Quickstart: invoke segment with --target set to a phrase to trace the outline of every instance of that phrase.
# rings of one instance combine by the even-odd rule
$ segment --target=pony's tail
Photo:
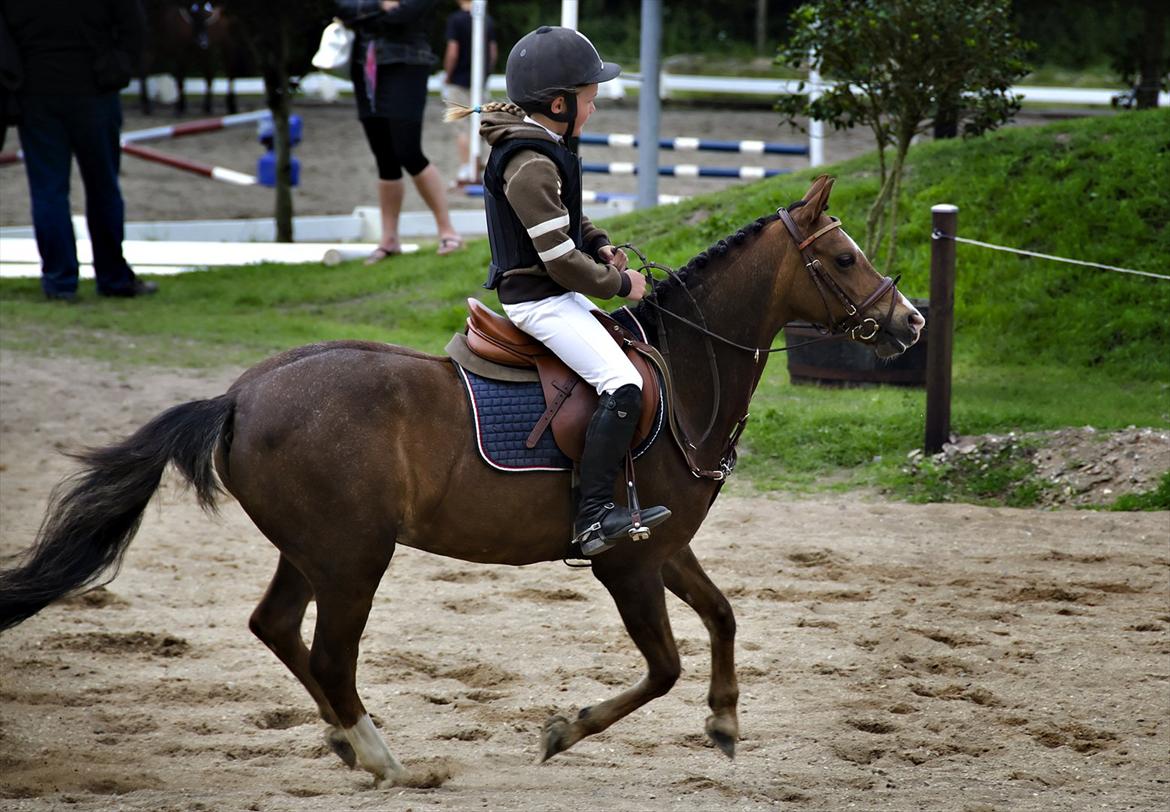
[[[213,457],[217,442],[229,427],[234,408],[234,398],[225,394],[213,399],[188,402],[163,412],[122,442],[74,455],[85,467],[53,489],[50,504],[34,544],[11,569],[0,570],[0,631],[13,627],[64,596],[94,585],[105,572],[112,580],[168,463],[172,461],[195,491],[202,508],[214,511],[216,496],[221,490],[214,473]]]
[[[522,119],[525,114],[524,110],[514,103],[498,101],[488,102],[478,107],[470,107],[449,100],[445,102],[447,108],[444,114],[444,122],[451,122],[463,119],[475,113],[507,112]]]

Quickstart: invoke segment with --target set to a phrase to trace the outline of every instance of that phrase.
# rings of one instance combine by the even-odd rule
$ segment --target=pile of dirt
[[[911,468],[917,470],[928,462],[941,469],[985,471],[1008,460],[1026,463],[1027,478],[1035,484],[1036,504],[1043,507],[1111,505],[1122,495],[1148,492],[1157,489],[1160,480],[1170,468],[1170,430],[1130,427],[1123,430],[1107,432],[1087,427],[1037,432],[1016,432],[956,437],[937,454],[925,458],[919,451],[911,454]]]

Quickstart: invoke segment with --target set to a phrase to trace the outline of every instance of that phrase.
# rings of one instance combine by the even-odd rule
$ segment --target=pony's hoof
[[[351,769],[357,768],[357,759],[356,754],[343,731],[338,726],[329,726],[326,730],[324,738],[326,743],[335,754]]]
[[[729,758],[735,759],[736,745],[738,737],[737,725],[732,721],[712,716],[707,719],[705,727],[707,735],[716,746]]]
[[[542,763],[558,753],[569,748],[572,743],[567,741],[567,734],[570,728],[570,724],[566,718],[559,716],[550,717],[545,723],[542,730],[542,751],[538,763]]]
[[[374,777],[374,788],[378,790],[384,790],[396,787],[401,785],[400,776],[396,774],[391,774],[384,777]]]

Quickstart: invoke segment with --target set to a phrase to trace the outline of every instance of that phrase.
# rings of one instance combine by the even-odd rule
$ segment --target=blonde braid
[[[467,117],[476,112],[484,113],[497,112],[506,112],[521,119],[525,114],[524,110],[511,102],[501,101],[494,101],[481,105],[478,109],[462,105],[456,102],[446,101],[447,109],[444,115],[444,122],[453,122]]]

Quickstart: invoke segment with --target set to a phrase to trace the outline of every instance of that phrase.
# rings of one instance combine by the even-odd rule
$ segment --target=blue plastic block
[[[257,176],[260,184],[269,187],[274,187],[276,182],[276,162],[275,153],[270,150],[258,159],[257,168]],[[299,186],[300,161],[294,155],[291,159],[291,186]]]
[[[273,119],[266,119],[258,124],[258,141],[269,149],[273,149],[274,132]],[[302,142],[303,135],[303,122],[302,117],[293,113],[289,118],[290,145],[295,146]]]

